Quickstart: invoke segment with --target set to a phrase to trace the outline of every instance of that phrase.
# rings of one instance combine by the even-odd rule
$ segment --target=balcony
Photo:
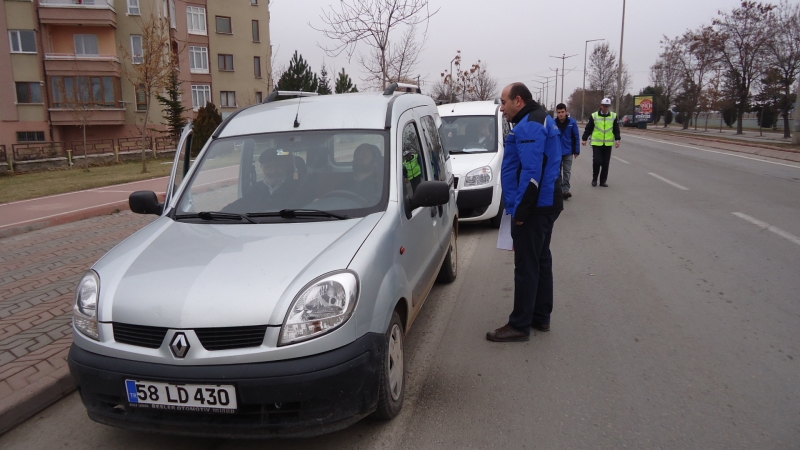
[[[120,59],[115,55],[83,55],[52,53],[46,53],[44,59],[45,67],[45,71],[48,76],[63,76],[87,74],[113,76],[120,77]]]
[[[83,111],[79,114],[72,110],[64,108],[49,108],[51,124],[59,126],[66,125],[81,125],[81,115],[85,114],[87,121],[87,125],[125,125],[125,108],[99,108]]]
[[[113,0],[39,0],[39,16],[40,23],[62,25],[107,26],[116,27],[116,13],[113,7]]]

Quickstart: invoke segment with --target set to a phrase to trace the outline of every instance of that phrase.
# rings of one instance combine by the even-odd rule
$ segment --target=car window
[[[432,116],[422,116],[421,121],[424,130],[423,134],[427,146],[431,154],[431,165],[433,173],[432,179],[440,181],[447,181],[445,171],[446,163],[446,159],[439,135]]]
[[[412,196],[420,182],[427,179],[426,166],[418,131],[415,123],[411,121],[404,127],[402,135],[402,149],[401,156],[402,160],[403,188],[404,195],[410,195]]]
[[[476,153],[497,152],[497,124],[495,115],[485,116],[454,116],[442,117],[442,124],[439,133],[445,149],[451,153]]]
[[[209,146],[177,204],[177,215],[203,212],[258,213],[276,212],[285,209],[318,209],[357,218],[383,209],[388,201],[388,161],[386,157],[388,133],[384,131],[360,130],[330,130],[326,131],[301,131],[261,134],[217,139]]]

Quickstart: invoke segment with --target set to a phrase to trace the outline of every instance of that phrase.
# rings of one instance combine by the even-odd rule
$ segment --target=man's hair
[[[567,108],[565,104],[564,103],[560,103],[556,106],[556,110],[566,110]]]
[[[509,96],[509,100],[514,100],[518,95],[525,104],[526,104],[534,100],[530,91],[523,83],[519,82],[515,82],[510,85]]]

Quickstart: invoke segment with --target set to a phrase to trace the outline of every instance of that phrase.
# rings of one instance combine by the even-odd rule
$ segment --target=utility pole
[[[592,40],[585,40],[585,52],[583,76],[582,100],[581,103],[581,113],[580,120],[583,124],[584,117],[585,95],[586,87],[585,89],[586,75],[587,54],[588,48],[588,42],[601,41],[606,39],[594,39]]]
[[[453,81],[454,83],[453,74],[453,63],[458,57],[458,55],[452,59],[450,63],[451,67],[450,74],[450,81],[449,85],[450,89],[450,99],[451,97],[450,103],[454,103],[453,90]]]
[[[622,95],[622,84],[623,54],[624,30],[626,0],[623,0],[622,24],[621,29],[621,34],[618,70],[617,91],[615,108],[615,112],[619,115],[619,106],[620,98]]]
[[[542,78],[546,80],[545,88],[546,90],[545,101],[545,109],[547,109],[547,105],[546,105],[549,101],[549,79],[554,78],[554,76],[546,77],[538,75],[537,76],[537,77]]]
[[[561,76],[562,77],[561,82],[562,89],[561,90],[561,103],[563,103],[564,85],[564,66],[565,60],[572,57],[577,56],[577,54],[568,56],[567,57],[563,52],[561,57],[551,55],[550,57],[563,60],[562,61]]]

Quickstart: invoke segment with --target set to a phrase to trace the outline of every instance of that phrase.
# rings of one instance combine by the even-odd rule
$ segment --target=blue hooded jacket
[[[532,100],[511,121],[516,124],[506,138],[501,174],[501,179],[506,210],[516,221],[525,221],[530,214],[550,214],[563,211],[563,203],[560,172],[562,156],[560,132],[551,116]]]
[[[567,123],[565,127],[560,126],[557,119],[555,121],[561,132],[561,140],[562,156],[574,155],[580,155],[580,137],[579,128],[576,120],[570,117],[566,118]]]

